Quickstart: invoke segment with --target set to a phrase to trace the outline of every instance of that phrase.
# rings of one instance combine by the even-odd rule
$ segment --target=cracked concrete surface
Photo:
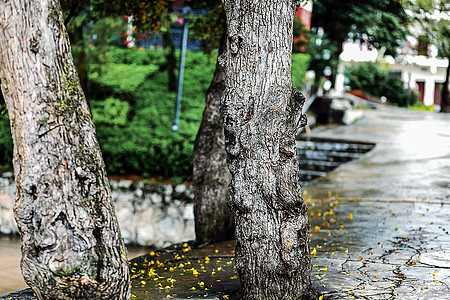
[[[382,203],[371,201],[351,202],[333,198],[311,207],[313,233],[311,247],[316,249],[316,254],[313,260],[313,285],[327,299],[450,299],[450,237],[445,226],[449,226],[450,204],[414,203]],[[318,211],[330,213],[325,217],[317,217]],[[423,207],[428,207],[428,212],[422,212]],[[320,230],[314,230],[315,226],[319,226]],[[330,219],[337,220],[330,223]]]
[[[311,204],[312,229],[317,229],[312,238],[312,248],[316,247],[315,267],[313,267],[314,285],[326,299],[450,299],[450,115],[409,111],[402,109],[381,107],[377,110],[365,111],[365,118],[352,125],[320,129],[311,133],[314,137],[355,140],[377,143],[375,148],[361,159],[341,166],[323,178],[314,181],[304,188]]]

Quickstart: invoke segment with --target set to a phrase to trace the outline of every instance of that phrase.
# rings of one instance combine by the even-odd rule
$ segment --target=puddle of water
[[[0,235],[0,296],[28,287],[24,281],[20,269],[20,261],[21,257],[20,246],[20,239],[15,236],[4,236]],[[130,259],[149,253],[150,250],[142,247],[128,246],[128,256]]]

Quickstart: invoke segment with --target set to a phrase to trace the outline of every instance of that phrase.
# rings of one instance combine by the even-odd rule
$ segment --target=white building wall
[[[414,63],[407,64],[401,63],[395,63],[391,65],[392,69],[398,71],[402,72],[402,77],[406,85],[409,84],[412,89],[416,89],[416,82],[424,82],[425,90],[424,88],[423,103],[428,106],[434,104],[435,84],[438,83],[442,83],[445,81],[446,71],[448,64],[448,60],[433,58],[427,58],[423,57],[421,65]]]

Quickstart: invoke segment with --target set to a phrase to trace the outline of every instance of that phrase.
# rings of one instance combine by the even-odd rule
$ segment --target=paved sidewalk
[[[344,164],[323,178],[311,182],[305,189],[317,198],[327,198],[329,189],[342,197],[355,198],[393,200],[420,200],[425,199],[436,202],[442,201],[450,203],[450,114],[412,111],[398,108],[380,106],[375,110],[366,110],[364,118],[349,126],[340,126],[331,128],[323,127],[313,130],[311,136],[316,137],[348,140],[377,143],[375,148],[361,159]]]
[[[367,110],[365,118],[352,125],[313,131],[312,136],[326,138],[343,139],[377,143],[376,147],[363,158],[343,165],[323,178],[314,181],[303,189],[311,199],[313,229],[317,230],[313,236],[312,247],[318,251],[314,259],[313,281],[316,288],[327,299],[450,299],[450,115],[381,107],[377,110]]]
[[[361,159],[340,166],[325,177],[314,181],[304,187],[305,198],[310,206],[313,264],[312,280],[314,286],[324,299],[396,299],[413,300],[450,299],[450,115],[381,107],[376,110],[365,111],[365,118],[349,126],[318,128],[312,132],[311,136],[347,140],[352,140],[377,143],[375,148]],[[196,249],[190,244],[181,244],[171,250],[148,254],[131,261],[134,299],[225,299],[240,286],[233,264],[233,241]]]

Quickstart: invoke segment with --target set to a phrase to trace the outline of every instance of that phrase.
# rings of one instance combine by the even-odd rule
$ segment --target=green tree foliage
[[[9,170],[12,166],[12,162],[11,162],[13,154],[13,148],[10,127],[9,120],[7,116],[7,111],[5,101],[1,89],[0,90],[0,170]],[[1,86],[1,81],[0,84]]]
[[[133,0],[129,1],[119,0],[106,1],[102,0],[83,0],[79,1],[69,0],[60,0],[73,50],[74,59],[79,75],[81,84],[87,98],[91,99],[90,90],[88,89],[89,81],[88,69],[92,67],[92,61],[100,60],[104,54],[101,50],[110,45],[117,42],[108,40],[108,38],[118,36],[120,32],[124,32],[124,16],[132,16],[131,20],[136,29],[133,33],[137,34],[142,32],[149,33],[153,33],[158,31],[165,32],[170,29],[170,22],[168,17],[169,5],[169,1],[162,0],[154,1],[141,1]],[[169,46],[170,50],[166,56],[167,63],[163,66],[168,72],[170,80],[168,84],[173,91],[176,87],[176,82],[174,66],[176,60],[173,54],[173,43],[170,43],[171,39],[171,35],[162,35],[165,37],[170,37],[170,42],[165,41]],[[89,53],[88,45],[92,45],[93,42],[97,42],[97,51],[93,53]],[[91,55],[97,53],[97,57]]]
[[[317,37],[322,41],[326,40],[329,45],[329,55],[315,55],[311,62],[311,66],[317,65],[321,66],[326,65],[330,66],[335,77],[339,55],[342,51],[342,43],[349,39],[380,49],[383,47],[386,49],[386,54],[396,56],[398,47],[401,46],[408,33],[408,25],[410,19],[406,12],[407,5],[404,1],[390,0],[367,0],[351,1],[329,0],[315,0],[312,15],[312,27],[316,28],[316,34],[318,28],[323,28],[323,36]],[[316,68],[316,75],[322,75],[323,68]]]
[[[0,170],[8,170],[12,168],[13,147],[10,128],[9,120],[3,112],[0,116]]]
[[[439,56],[443,58],[447,58],[450,62],[450,21],[448,17],[448,14],[450,10],[450,3],[446,0],[417,0],[411,3],[411,10],[415,19],[421,26],[425,34],[421,38],[430,42],[437,47]],[[449,88],[450,74],[449,70],[450,66],[447,67],[445,82],[442,89],[441,106],[441,112],[450,112]]]
[[[206,15],[192,15],[190,18],[190,35],[194,38],[202,40],[205,48],[205,52],[210,55],[214,49],[218,49],[222,35],[226,25],[225,22],[223,7],[218,1],[198,1],[194,4],[194,8],[204,9],[206,11]]]
[[[417,0],[413,2],[411,9],[414,17],[422,27],[430,42],[432,42],[439,50],[438,56],[446,58],[450,56],[450,19],[447,17],[450,10],[450,3],[445,0]]]
[[[403,82],[398,73],[392,73],[384,69],[378,64],[371,62],[365,62],[349,67],[347,67],[344,74],[349,80],[348,84],[352,90],[361,90],[368,95],[380,98],[384,96],[392,104],[400,106],[406,106],[406,102],[408,90],[404,86]],[[411,104],[414,104],[418,97],[414,94],[411,98]]]

